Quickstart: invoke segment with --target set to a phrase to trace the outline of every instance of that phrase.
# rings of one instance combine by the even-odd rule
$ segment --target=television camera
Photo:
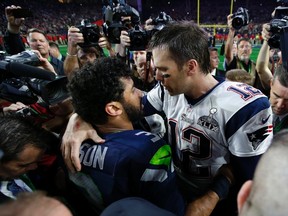
[[[37,55],[32,51],[24,51],[18,54],[10,56],[2,56],[2,60],[0,62],[0,98],[2,98],[13,103],[19,101],[25,104],[32,104],[37,102],[40,96],[48,105],[50,105],[57,103],[69,97],[68,89],[66,89],[67,77],[65,76],[55,76],[55,74],[40,68],[36,67],[40,65],[41,63]]]
[[[281,50],[282,54],[282,59],[283,65],[288,71],[288,39],[287,41],[288,35],[288,0],[278,0],[276,1],[282,5],[277,7],[276,7],[274,11],[274,16],[272,20],[270,22],[270,28],[271,36],[268,41],[268,45],[273,48],[278,48]]]
[[[288,26],[288,7],[278,6],[280,7],[275,8],[274,15],[273,19],[270,22],[270,28],[271,36],[268,41],[268,45],[273,48],[280,48],[280,42],[281,32],[284,30],[282,29]]]
[[[130,44],[131,44],[129,48],[131,51],[144,50],[146,49],[149,42],[149,41],[154,34],[162,29],[168,23],[173,21],[171,17],[164,12],[160,12],[158,16],[156,18],[152,19],[151,25],[155,25],[154,26],[151,30],[146,30],[142,29],[139,25],[134,25],[136,26],[128,31],[128,32],[130,39]]]
[[[126,4],[125,0],[110,0],[108,1],[102,1],[103,5],[104,22],[103,26],[103,30],[108,39],[111,43],[120,43],[120,39],[121,31],[130,29],[133,26],[140,23],[140,16],[138,11],[134,8]]]

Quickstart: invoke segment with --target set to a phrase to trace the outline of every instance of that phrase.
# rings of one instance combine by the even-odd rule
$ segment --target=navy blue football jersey
[[[146,199],[160,207],[179,215],[184,215],[184,202],[182,196],[179,192],[176,183],[176,177],[173,166],[171,148],[158,136],[148,132],[137,130],[130,130],[104,135],[105,144],[96,144],[91,141],[87,141],[83,142],[80,151],[80,159],[82,166],[82,172],[74,174],[70,174],[70,179],[84,190],[92,203],[98,206],[105,207],[113,202],[126,197],[136,196]]]

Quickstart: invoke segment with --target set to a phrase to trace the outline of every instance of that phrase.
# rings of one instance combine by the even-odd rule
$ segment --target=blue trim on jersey
[[[214,77],[218,82],[218,84],[216,85],[206,93],[198,98],[196,99],[192,99],[188,97],[185,95],[184,95],[186,99],[189,104],[194,105],[200,101],[204,98],[209,94],[217,87],[226,80],[220,79],[218,77]]]
[[[236,175],[241,173],[241,176],[237,176],[236,178],[239,183],[241,184],[248,180],[252,179],[254,175],[256,167],[260,158],[261,158],[261,155],[254,156],[248,157],[238,157],[234,155],[231,155],[230,162],[232,165],[234,170],[238,172],[235,172]]]
[[[232,116],[226,125],[225,136],[227,141],[242,125],[243,125],[250,119],[254,116],[261,111],[269,108],[270,106],[270,104],[267,98],[265,97],[261,97],[250,103],[245,106]]]
[[[142,103],[144,106],[143,111],[145,116],[148,116],[159,113],[159,111],[154,108],[148,100],[147,97],[147,95],[146,95],[142,97]]]

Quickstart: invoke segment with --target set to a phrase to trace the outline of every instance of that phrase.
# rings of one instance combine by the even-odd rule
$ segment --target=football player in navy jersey
[[[145,115],[150,115],[156,112],[162,111],[166,114],[168,122],[169,143],[172,149],[174,163],[179,179],[179,184],[188,200],[194,200],[188,208],[188,213],[195,215],[237,215],[236,197],[238,190],[244,181],[251,179],[260,156],[265,152],[270,145],[273,134],[272,130],[272,113],[268,99],[261,91],[246,84],[234,82],[216,80],[209,72],[209,55],[207,34],[193,22],[182,21],[166,25],[163,29],[155,34],[150,42],[156,70],[156,79],[160,81],[158,85],[142,98]],[[80,118],[74,116],[64,137],[63,144],[63,153],[70,168],[81,169],[78,156],[79,152],[74,136],[81,140],[86,137],[102,141],[94,132],[81,130],[77,135],[71,133],[76,131],[74,126],[82,122]],[[234,171],[235,183],[229,194],[229,199],[232,203],[219,202],[226,194],[230,181],[222,179],[222,184],[215,187],[214,182],[219,179],[215,175],[224,164],[229,164]]]
[[[89,200],[93,206],[98,208],[100,212],[108,205],[122,198],[135,196],[144,198],[162,208],[172,212],[177,215],[184,215],[185,206],[183,198],[177,187],[176,180],[176,176],[172,162],[172,155],[170,146],[158,136],[151,133],[139,130],[134,130],[133,126],[133,122],[139,119],[142,114],[142,107],[141,102],[142,92],[134,86],[133,80],[131,78],[131,71],[127,65],[118,58],[99,58],[94,63],[85,65],[73,75],[68,87],[70,91],[75,111],[82,119],[94,126],[105,140],[104,144],[97,144],[91,140],[87,140],[82,143],[80,151],[80,159],[82,166],[82,172],[71,174],[69,176],[70,180],[80,187],[85,189],[85,193],[88,193]]]

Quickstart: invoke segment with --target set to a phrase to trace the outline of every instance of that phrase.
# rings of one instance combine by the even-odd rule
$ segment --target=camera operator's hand
[[[114,56],[115,54],[115,53],[111,45],[111,44],[105,36],[103,36],[99,38],[98,44],[102,49],[105,48],[108,50],[110,56]]]
[[[7,107],[3,107],[3,114],[5,115],[9,114],[14,113],[17,111],[27,107],[29,107],[24,104],[20,102],[15,102],[17,103],[14,103]]]
[[[45,70],[49,71],[55,74],[56,75],[58,74],[56,73],[54,68],[48,60],[48,59],[41,57],[40,59],[41,63],[41,67]]]
[[[25,19],[26,18],[15,18],[13,14],[13,10],[19,9],[22,7],[18,6],[12,5],[11,6],[7,6],[5,9],[5,15],[8,22],[7,25],[7,29],[10,33],[17,34],[20,32],[20,26],[24,23]]]
[[[265,23],[264,25],[263,23],[262,30],[261,34],[263,38],[265,41],[268,41],[271,36],[271,33],[269,32],[270,30],[270,24],[269,23]]]
[[[41,68],[48,71],[52,72],[57,75],[57,73],[56,73],[54,68],[48,60],[47,58],[42,57],[42,56],[38,50],[31,50],[36,54],[37,54],[38,57],[41,63],[41,66],[38,66]]]
[[[235,31],[235,30],[232,25],[233,15],[234,14],[229,14],[227,17],[227,24],[230,32],[231,31]]]
[[[150,18],[149,19],[145,21],[145,25],[144,28],[146,31],[150,31],[150,30],[154,29],[155,25],[152,24],[153,20],[154,19]]]
[[[84,43],[84,38],[82,33],[81,33],[79,28],[73,26],[69,28],[68,33],[68,42],[67,53],[71,56],[76,55],[77,53],[77,44],[80,43]]]
[[[125,47],[129,47],[130,45],[130,38],[128,32],[124,30],[121,31],[120,40],[120,44]]]
[[[126,46],[129,47],[130,45],[130,38],[127,31],[123,30],[121,31],[120,40],[120,44],[116,44],[115,47],[115,52],[118,53],[119,57],[125,58],[126,56]]]

